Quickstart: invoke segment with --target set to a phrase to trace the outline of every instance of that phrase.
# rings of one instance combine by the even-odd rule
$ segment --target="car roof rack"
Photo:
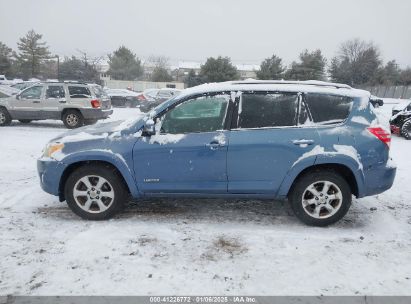
[[[62,81],[58,80],[60,81],[40,81],[36,83],[54,84],[64,83],[65,84],[78,84],[85,85],[89,84],[83,81],[66,80]]]
[[[299,81],[277,80],[263,80],[247,79],[243,81],[233,81],[232,84],[235,85],[250,84],[248,85],[257,84],[274,84],[295,85],[306,85],[324,87],[331,87],[339,89],[352,89],[352,87],[348,85],[344,84],[327,82],[323,81],[311,80],[303,81]]]

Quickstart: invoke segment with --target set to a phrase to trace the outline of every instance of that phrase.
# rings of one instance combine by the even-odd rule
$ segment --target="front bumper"
[[[40,180],[40,184],[42,189],[46,192],[56,196],[60,196],[60,181],[64,171],[67,166],[63,163],[50,158],[41,158],[37,160],[37,167]]]
[[[91,109],[82,109],[80,110],[82,114],[85,119],[103,119],[107,118],[113,113],[113,109],[112,108],[108,109],[103,109],[105,110],[99,109],[95,109],[89,108]]]
[[[396,172],[396,166],[392,160],[388,160],[387,164],[369,169],[370,170],[364,170],[365,192],[363,196],[367,196],[379,194],[391,188],[393,184],[395,178]]]

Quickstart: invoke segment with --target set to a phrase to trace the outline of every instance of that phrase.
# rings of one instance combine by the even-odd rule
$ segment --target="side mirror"
[[[145,124],[143,130],[142,135],[144,136],[148,136],[155,135],[155,123],[153,119],[148,119]]]
[[[15,96],[18,101],[20,98],[20,94],[18,94],[16,95]]]

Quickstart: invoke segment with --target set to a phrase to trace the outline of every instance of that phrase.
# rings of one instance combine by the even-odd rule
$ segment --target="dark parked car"
[[[398,135],[402,136],[408,140],[410,140],[411,138],[411,103],[409,104],[408,104],[406,108],[401,111],[398,112],[393,115],[390,120],[390,124],[391,132]]]
[[[134,107],[139,107],[142,100],[143,100],[141,92],[135,92],[130,90],[124,89],[109,89],[106,91],[111,100],[111,102],[112,106],[117,107],[131,107],[136,108]]]
[[[370,99],[370,103],[375,107],[373,108],[377,108],[384,105],[384,102],[381,98],[371,95]]]

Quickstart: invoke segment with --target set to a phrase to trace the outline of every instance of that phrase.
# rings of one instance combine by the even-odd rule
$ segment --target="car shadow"
[[[36,121],[28,123],[22,123],[17,121],[13,121],[11,125],[12,126],[24,127],[33,128],[46,128],[63,129],[70,130],[68,129],[67,129],[61,121]]]
[[[215,224],[223,223],[240,224],[297,226],[310,228],[299,221],[295,216],[290,206],[287,201],[259,200],[236,200],[214,199],[172,199],[163,198],[159,199],[146,199],[135,202],[130,202],[124,210],[119,214],[115,216],[114,221],[127,221],[131,220],[142,221],[147,221],[161,223],[175,223],[184,224],[203,223],[205,222]],[[340,221],[334,225],[330,226],[340,229],[358,229],[367,225],[368,218],[364,208],[359,204],[353,204],[347,215]],[[50,206],[39,208],[39,212],[49,217],[55,217],[67,220],[82,220],[72,213],[68,206],[58,204],[60,205],[51,204]]]

